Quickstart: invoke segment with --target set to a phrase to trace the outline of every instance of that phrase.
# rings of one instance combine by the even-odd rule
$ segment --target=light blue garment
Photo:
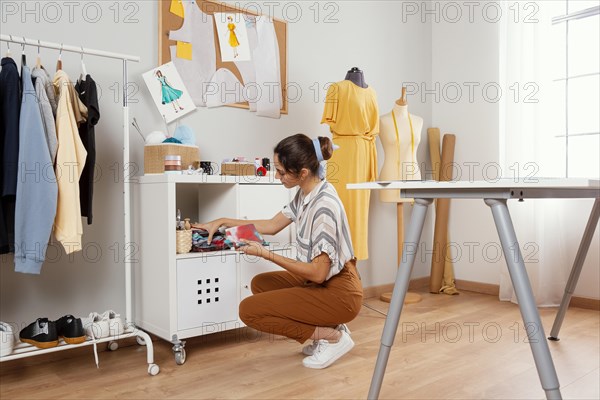
[[[19,124],[19,155],[15,218],[15,271],[25,273],[39,274],[44,260],[55,217],[57,205],[58,186],[51,159],[37,96],[32,82],[30,70],[27,66],[23,66],[21,75],[23,92]]]
[[[55,163],[58,145],[55,118],[56,108],[56,102],[53,98],[54,103],[51,102],[48,96],[49,91],[47,89],[49,86],[53,93],[54,88],[46,71],[42,68],[34,68],[31,73],[32,77],[35,78],[35,89],[38,99],[38,104],[40,108],[40,111],[52,162]]]

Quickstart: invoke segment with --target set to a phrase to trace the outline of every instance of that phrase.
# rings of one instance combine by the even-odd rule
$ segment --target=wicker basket
[[[168,143],[167,144],[145,145],[144,148],[144,174],[156,174],[164,172],[164,161],[166,155],[181,155],[182,169],[186,169],[195,162],[199,161],[200,159],[198,146],[193,146]]]
[[[189,253],[192,248],[192,230],[176,230],[176,253],[179,254]]]

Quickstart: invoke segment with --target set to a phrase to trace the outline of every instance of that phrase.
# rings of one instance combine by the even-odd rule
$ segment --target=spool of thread
[[[262,166],[268,171],[270,171],[270,159],[268,158],[263,158],[262,161]]]
[[[256,169],[256,175],[259,176],[266,176],[267,172],[266,168],[262,166],[261,166]]]
[[[166,155],[164,161],[164,173],[167,174],[182,174],[181,156],[179,155]]]

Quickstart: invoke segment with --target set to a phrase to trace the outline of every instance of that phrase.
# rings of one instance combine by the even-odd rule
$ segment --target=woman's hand
[[[261,243],[254,241],[249,241],[242,238],[240,241],[245,245],[239,247],[238,250],[239,250],[246,254],[260,257],[264,258],[268,255],[269,251],[268,249],[264,247]]]
[[[221,220],[219,219],[206,223],[198,223],[192,224],[192,228],[203,229],[207,231],[208,232],[207,243],[210,245],[214,234],[219,228],[222,224]]]

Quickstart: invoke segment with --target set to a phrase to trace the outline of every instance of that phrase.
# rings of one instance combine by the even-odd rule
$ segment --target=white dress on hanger
[[[280,76],[280,59],[278,43],[273,23],[271,19],[267,17],[257,17],[256,22],[256,26],[258,45],[253,54],[254,63],[256,71],[256,81],[259,90],[259,94],[256,105],[256,111],[258,116],[274,118],[279,118],[282,105],[282,90]]]
[[[249,111],[254,112],[256,111],[256,102],[258,98],[259,91],[256,82],[256,75],[255,60],[253,57],[251,60],[245,61],[236,61],[234,62],[241,74],[244,86],[244,99],[249,103]],[[256,22],[254,18],[245,16],[245,20],[247,36],[250,52],[252,54],[258,45],[258,41],[256,27]]]
[[[206,85],[211,79],[216,70],[216,53],[214,39],[214,22],[213,17],[202,12],[194,0],[184,0],[182,2],[184,9],[184,21],[182,27],[178,30],[170,31],[169,39],[191,43],[192,47],[192,60],[178,58],[176,54],[176,46],[170,46],[171,58],[189,93],[196,106],[205,106],[205,97]]]

